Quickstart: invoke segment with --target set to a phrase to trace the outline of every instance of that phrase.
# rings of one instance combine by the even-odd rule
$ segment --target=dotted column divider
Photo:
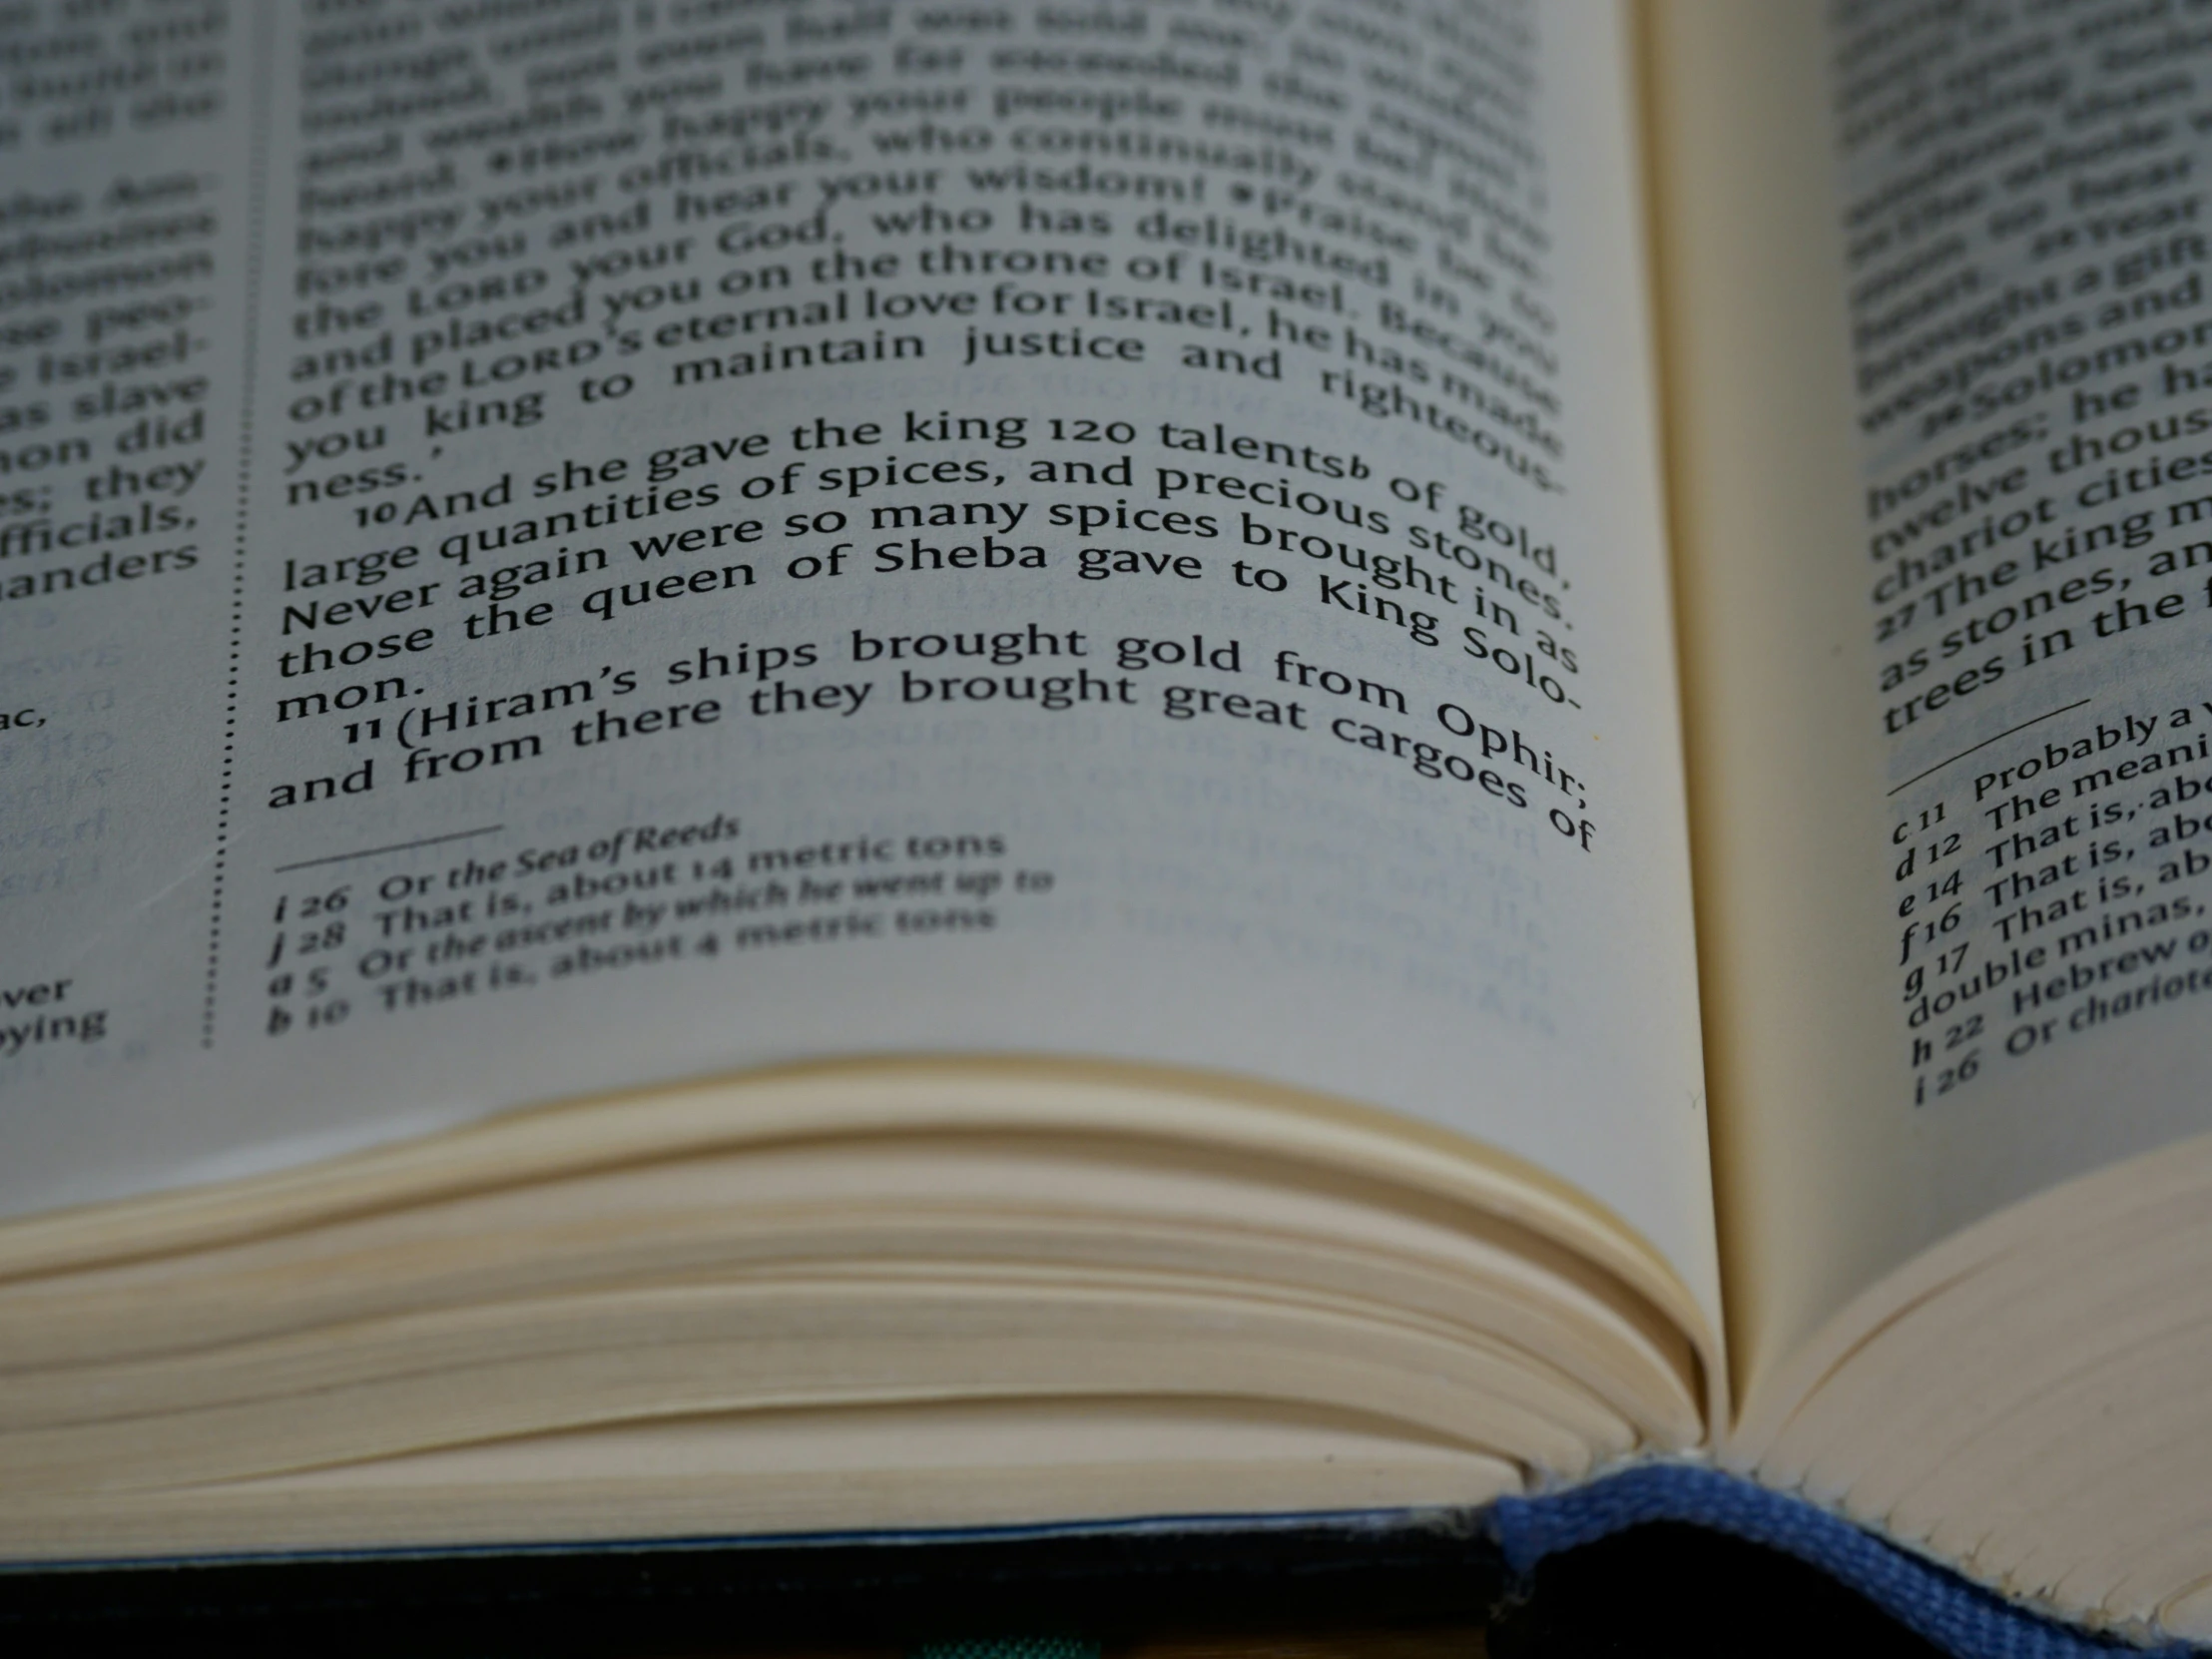
[[[249,137],[248,240],[242,363],[241,425],[234,526],[234,551],[227,647],[227,688],[211,897],[210,929],[200,1040],[204,1050],[215,1045],[222,934],[235,775],[241,652],[249,530],[267,190],[268,138],[273,97],[273,7],[255,7],[254,75],[255,106]]]

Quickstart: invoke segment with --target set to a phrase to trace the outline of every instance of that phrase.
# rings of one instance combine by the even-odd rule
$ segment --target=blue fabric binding
[[[1845,1583],[1921,1636],[1961,1659],[2115,1659],[2120,1656],[2184,1659],[2194,1651],[2184,1642],[2151,1649],[2095,1637],[2008,1604],[1997,1595],[1805,1501],[1704,1466],[1661,1464],[1627,1470],[1574,1489],[1532,1498],[1503,1498],[1494,1505],[1489,1524],[1511,1570],[1524,1575],[1546,1556],[1642,1523],[1672,1521],[1705,1527],[1785,1552]]]

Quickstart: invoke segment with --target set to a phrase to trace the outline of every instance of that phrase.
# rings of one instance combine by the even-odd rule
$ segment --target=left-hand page
[[[930,1051],[1083,1053],[1268,1076],[1401,1110],[1534,1161],[1627,1217],[1712,1308],[1711,1221],[1623,29],[1611,7],[1445,9],[1413,21],[1359,7],[526,5],[10,7],[0,287],[0,1211],[20,1212],[284,1163],[560,1095],[810,1056]]]

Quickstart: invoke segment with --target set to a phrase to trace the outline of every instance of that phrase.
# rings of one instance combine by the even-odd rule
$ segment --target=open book
[[[0,144],[0,1557],[44,1561],[1489,1504],[1646,1464],[1713,1465],[1857,1522],[2026,1604],[2134,1635],[2212,1630],[2212,323],[2201,201],[2211,34],[2185,8],[1217,0],[130,3],[7,7]]]

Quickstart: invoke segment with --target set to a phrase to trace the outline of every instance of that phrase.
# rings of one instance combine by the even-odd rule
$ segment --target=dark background
[[[0,1573],[0,1653],[29,1654],[532,1656],[541,1659],[703,1659],[716,1655],[811,1659],[895,1659],[920,1641],[1003,1636],[1078,1636],[1099,1643],[1102,1659],[1581,1659],[1697,1654],[1703,1659],[1835,1650],[1878,1659],[1931,1659],[1938,1652],[1833,1581],[1787,1556],[1684,1525],[1642,1526],[1549,1559],[1517,1581],[1475,1530],[1287,1529],[1263,1534],[1137,1532],[954,1541],[686,1547],[130,1568],[125,1571]]]

